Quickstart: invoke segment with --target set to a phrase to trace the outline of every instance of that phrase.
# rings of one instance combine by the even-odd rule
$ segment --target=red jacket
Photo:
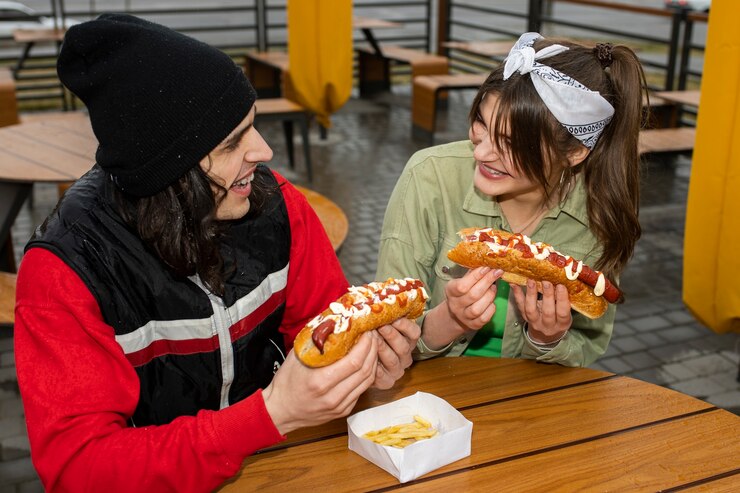
[[[15,358],[34,464],[48,491],[211,491],[238,471],[244,459],[255,451],[283,440],[267,412],[260,392],[219,411],[201,411],[195,416],[181,416],[167,425],[133,428],[126,425],[137,404],[140,380],[115,339],[112,327],[104,323],[96,300],[75,272],[50,251],[37,248],[29,251],[23,259],[18,277],[15,331]],[[285,313],[281,328],[290,342],[303,325],[346,290],[347,284],[335,254],[317,217],[304,198],[291,184],[282,186],[289,217],[292,238]]]

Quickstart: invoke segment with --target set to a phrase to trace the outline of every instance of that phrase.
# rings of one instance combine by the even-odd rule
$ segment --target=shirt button
[[[519,322],[516,322],[512,325],[517,326],[519,325]]]
[[[448,274],[450,272],[450,268],[447,266],[443,266],[441,270],[442,270],[443,273]]]
[[[462,344],[466,344],[468,341],[466,337],[462,337],[459,339],[459,343]]]

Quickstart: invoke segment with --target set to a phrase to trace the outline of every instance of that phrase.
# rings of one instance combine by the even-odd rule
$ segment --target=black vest
[[[259,167],[254,179],[276,189],[258,213],[234,222],[226,234],[221,251],[232,275],[227,279],[223,299],[210,295],[191,280],[175,278],[157,257],[151,254],[134,231],[125,224],[113,207],[111,185],[97,165],[69,189],[45,224],[36,231],[26,248],[42,247],[57,255],[77,273],[97,300],[105,322],[113,327],[116,338],[139,376],[140,398],[132,420],[135,425],[164,424],[181,415],[193,415],[202,409],[215,410],[238,401],[269,384],[285,353],[283,337],[278,331],[285,307],[285,294],[291,239],[286,207],[275,178],[267,168]]]

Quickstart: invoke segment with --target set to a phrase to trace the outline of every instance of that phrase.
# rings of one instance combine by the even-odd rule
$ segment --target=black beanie
[[[226,54],[215,48],[165,27],[133,16],[120,14],[103,14],[95,20],[72,26],[66,33],[57,64],[57,71],[62,83],[85,103],[99,144],[96,154],[97,163],[112,175],[115,183],[124,192],[141,197],[155,194],[174,182],[199,162],[233,131],[249,112],[256,98],[256,93],[241,70]]]

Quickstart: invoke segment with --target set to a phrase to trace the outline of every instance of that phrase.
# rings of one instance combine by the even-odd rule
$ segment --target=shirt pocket
[[[436,278],[446,283],[453,279],[461,277],[466,273],[468,269],[459,265],[447,258],[447,252],[456,246],[459,240],[456,234],[455,236],[445,238],[434,265],[434,271]]]

